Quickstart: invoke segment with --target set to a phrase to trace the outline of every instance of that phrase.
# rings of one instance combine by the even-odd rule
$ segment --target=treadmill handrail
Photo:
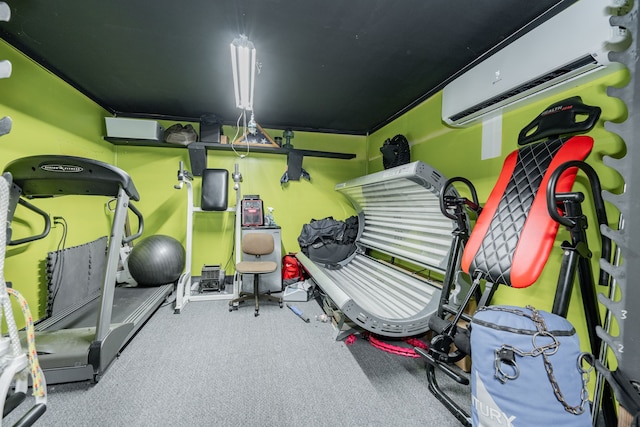
[[[51,224],[50,217],[47,213],[33,205],[23,199],[18,199],[18,203],[41,216],[44,220],[44,229],[40,234],[26,237],[19,239],[14,240],[10,240],[7,244],[9,246],[13,246],[41,239],[45,237],[49,234],[51,228]]]
[[[142,214],[132,203],[128,203],[128,208],[135,214],[138,219],[138,230],[133,234],[129,236],[123,238],[123,243],[128,243],[138,238],[142,235],[144,228],[144,219]]]
[[[21,188],[25,197],[47,197],[63,195],[93,195],[118,196],[118,188],[123,188],[131,200],[139,201],[140,197],[130,176],[120,168],[97,160],[73,156],[55,155],[37,155],[18,159],[9,163],[5,168],[5,172],[10,172],[13,178],[13,182]]]

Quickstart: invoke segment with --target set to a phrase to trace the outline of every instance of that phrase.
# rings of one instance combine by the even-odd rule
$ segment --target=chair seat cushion
[[[240,261],[236,266],[236,271],[242,274],[257,274],[270,273],[276,271],[277,267],[277,263],[273,261]]]

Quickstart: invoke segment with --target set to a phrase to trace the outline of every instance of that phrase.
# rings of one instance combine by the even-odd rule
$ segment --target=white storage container
[[[107,135],[108,137],[140,139],[159,140],[159,141],[163,140],[164,129],[157,121],[141,119],[119,118],[105,117]]]

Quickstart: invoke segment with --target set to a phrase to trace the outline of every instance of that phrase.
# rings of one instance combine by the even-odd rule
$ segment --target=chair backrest
[[[547,205],[547,184],[552,173],[560,165],[571,160],[584,160],[593,147],[593,138],[586,136],[575,136],[567,138],[551,138],[545,141],[525,146],[511,153],[505,160],[500,176],[481,213],[466,245],[461,264],[463,270],[474,277],[481,273],[483,278],[490,282],[520,288],[529,286],[539,277],[553,245],[559,224],[549,216]],[[577,168],[570,168],[561,176],[556,188],[558,193],[570,191],[577,172]]]
[[[242,238],[242,251],[247,254],[258,256],[270,254],[274,251],[274,240],[272,235],[268,233],[252,233],[248,232]]]

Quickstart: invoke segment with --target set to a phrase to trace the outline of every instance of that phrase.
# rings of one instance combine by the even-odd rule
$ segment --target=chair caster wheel
[[[257,317],[259,315],[259,311],[257,309],[254,313],[254,317]]]
[[[279,302],[279,307],[282,308],[283,308],[283,303],[281,302]]]

